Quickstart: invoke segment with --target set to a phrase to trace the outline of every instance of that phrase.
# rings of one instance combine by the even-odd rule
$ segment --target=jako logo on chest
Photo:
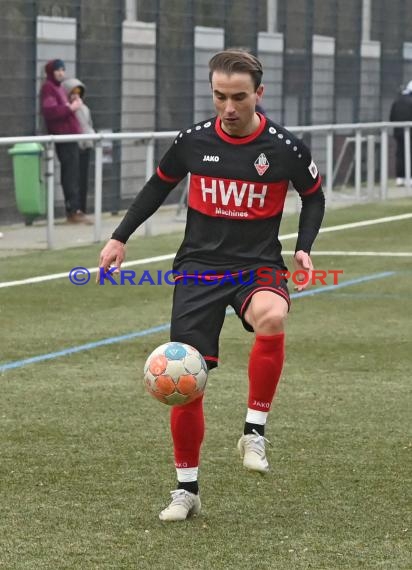
[[[205,154],[203,158],[203,162],[219,162],[220,158],[219,156],[213,155],[207,155]]]

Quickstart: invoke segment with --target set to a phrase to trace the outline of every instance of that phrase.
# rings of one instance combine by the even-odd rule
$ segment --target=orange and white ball
[[[190,403],[202,395],[205,389],[208,375],[207,366],[201,354],[193,347],[184,343],[168,342],[158,347],[149,355],[144,366],[144,380],[146,388],[153,397],[168,405],[182,405]]]

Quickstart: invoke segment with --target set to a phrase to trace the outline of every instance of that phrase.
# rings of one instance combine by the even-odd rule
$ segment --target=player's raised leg
[[[186,284],[180,282],[175,286],[172,312],[170,338],[174,341],[187,343],[195,347],[205,359],[209,370],[217,366],[219,336],[224,321],[226,305],[222,288],[217,285],[212,287],[195,282],[191,280]],[[177,478],[177,487],[172,493],[172,500],[169,506],[160,513],[160,519],[166,521],[184,520],[189,516],[200,512],[201,505],[199,495],[198,477],[201,447],[203,441],[205,426],[202,397],[189,404],[181,406],[174,406],[171,411],[171,428],[174,450],[174,455]]]
[[[263,473],[269,471],[269,465],[266,457],[265,444],[265,425],[282,371],[284,360],[284,324],[288,311],[288,303],[285,297],[270,291],[258,291],[253,296],[244,316],[246,322],[252,326],[255,333],[255,340],[250,354],[248,371],[249,379],[249,386],[248,407],[244,429],[244,433],[237,444],[245,468]]]

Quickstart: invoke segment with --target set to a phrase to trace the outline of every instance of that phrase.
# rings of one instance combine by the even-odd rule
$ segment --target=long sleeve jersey
[[[111,237],[125,243],[131,234],[160,206],[173,188],[190,173],[187,222],[184,238],[175,258],[174,269],[192,271],[209,269],[238,271],[262,266],[283,265],[278,232],[290,181],[301,197],[302,204],[296,250],[310,251],[323,219],[325,202],[319,172],[306,145],[283,127],[260,115],[260,124],[257,130],[249,136],[236,138],[225,133],[218,117],[201,122],[179,133],[161,160],[156,172],[146,184],[130,207],[123,220]]]

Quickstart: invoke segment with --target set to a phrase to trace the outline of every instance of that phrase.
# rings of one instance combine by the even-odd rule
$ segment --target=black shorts
[[[272,291],[285,299],[290,307],[290,299],[286,279],[278,273],[284,270],[284,267],[267,270],[264,277],[260,276],[255,273],[231,280],[225,279],[212,280],[207,283],[200,279],[182,279],[177,281],[175,285],[172,310],[170,340],[178,342],[183,342],[195,347],[204,357],[209,369],[218,366],[219,344],[219,337],[224,321],[227,307],[231,305],[247,331],[253,332],[253,328],[245,321],[244,316],[254,293],[265,290]]]

